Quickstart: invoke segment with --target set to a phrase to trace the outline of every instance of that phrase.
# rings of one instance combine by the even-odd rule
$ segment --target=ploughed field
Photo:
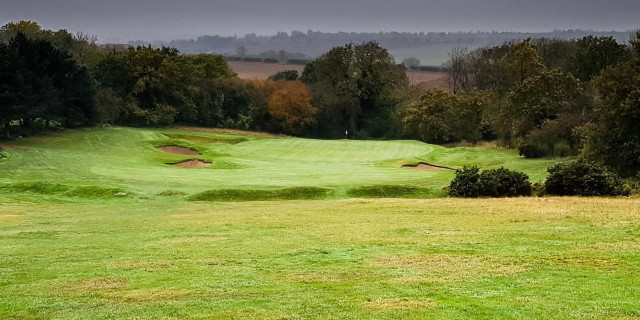
[[[288,70],[296,70],[301,75],[304,69],[304,65],[285,64],[237,61],[227,61],[229,67],[237,74],[239,78],[248,80],[255,79],[265,80],[276,73]],[[449,86],[448,81],[448,75],[446,72],[414,70],[407,70],[406,74],[410,84],[418,86],[424,89],[432,89],[436,87],[446,88]]]
[[[640,199],[634,198],[566,198],[446,199],[442,190],[453,176],[452,168],[475,164],[484,168],[505,167],[526,172],[534,181],[543,180],[547,166],[564,159],[524,160],[513,151],[488,148],[447,148],[410,141],[311,140],[235,131],[193,128],[139,129],[117,127],[66,131],[4,144],[6,158],[0,160],[0,318],[53,318],[340,319],[457,319],[529,318],[552,319],[632,319],[640,317]]]

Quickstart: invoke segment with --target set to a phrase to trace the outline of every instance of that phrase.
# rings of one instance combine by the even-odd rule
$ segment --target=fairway
[[[519,157],[515,151],[492,148],[448,148],[411,141],[314,140],[239,131],[180,127],[151,129],[114,127],[64,131],[13,141],[0,162],[0,319],[504,319],[640,319],[640,200],[636,198],[563,198],[451,199],[442,190],[454,176],[453,170],[403,170],[402,165],[424,163],[455,168],[473,164],[486,168],[506,167],[528,173],[534,182],[544,179],[547,166],[566,159],[527,160]],[[197,158],[212,165],[201,168],[181,168],[170,164]]]
[[[116,127],[101,129],[69,130],[44,136],[17,140],[14,147],[6,152],[8,157],[0,163],[0,185],[11,185],[37,182],[70,186],[87,186],[120,189],[130,195],[153,197],[165,191],[174,191],[189,195],[209,190],[232,189],[257,190],[290,187],[318,187],[327,189],[329,198],[344,198],[349,188],[368,186],[390,186],[405,185],[427,189],[431,196],[444,196],[441,189],[448,185],[454,174],[452,170],[438,171],[421,171],[402,169],[402,165],[422,162],[454,168],[470,165],[477,165],[483,168],[505,167],[526,172],[534,182],[544,179],[547,168],[559,159],[532,160],[519,157],[516,151],[491,148],[447,148],[414,141],[328,140],[303,139],[254,133],[188,128],[160,129],[140,129]],[[203,155],[179,155],[162,152],[156,146],[176,145],[194,148]],[[212,163],[208,168],[178,168],[167,164],[196,158]]]

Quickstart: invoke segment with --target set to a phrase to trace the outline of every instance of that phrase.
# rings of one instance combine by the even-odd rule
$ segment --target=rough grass
[[[0,197],[0,318],[142,319],[157,318],[222,319],[618,319],[638,317],[640,258],[640,199],[546,198],[490,199],[357,199],[306,201],[234,202],[190,202],[174,197],[113,202],[109,200],[68,203],[27,202]]]
[[[228,189],[216,190],[211,190],[199,193],[187,198],[191,201],[263,201],[286,200],[314,200],[326,198],[331,191],[325,188],[309,187],[292,187],[288,188],[269,190]]]

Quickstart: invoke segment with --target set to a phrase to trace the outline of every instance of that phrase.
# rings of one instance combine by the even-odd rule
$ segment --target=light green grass
[[[118,189],[143,197],[153,197],[167,190],[177,191],[189,195],[211,190],[232,189],[260,190],[293,187],[316,187],[332,189],[331,197],[338,198],[346,197],[348,188],[399,185],[432,189],[431,196],[442,195],[441,189],[447,185],[454,175],[453,171],[420,171],[401,169],[402,165],[424,161],[434,164],[452,167],[475,165],[487,168],[503,166],[528,173],[533,180],[542,180],[546,174],[546,168],[555,163],[556,159],[536,160],[522,159],[514,150],[500,150],[492,148],[448,148],[411,141],[387,141],[321,140],[275,137],[259,134],[224,132],[192,128],[170,129],[140,129],[117,127],[100,129],[71,130],[51,134],[47,136],[23,139],[14,142],[17,147],[6,152],[8,157],[0,162],[0,185],[37,182],[75,187],[99,186]],[[204,154],[198,158],[212,162],[212,167],[199,169],[173,167],[165,164],[197,157],[167,154],[154,148],[156,146],[174,144],[195,148]]]
[[[326,141],[190,128],[168,129],[115,128],[67,131],[15,141],[0,162],[0,319],[521,319],[640,319],[640,199],[568,198],[448,199],[441,190],[453,176],[452,171],[420,171],[401,169],[401,165],[424,162],[451,167],[475,164],[488,169],[501,166],[526,172],[535,180],[544,179],[546,167],[561,159],[525,160],[512,151],[487,148],[447,148],[410,141]],[[154,149],[161,144],[177,144],[198,149],[213,166],[200,169],[176,168],[165,164],[195,157],[170,155]]]
[[[60,204],[0,200],[0,318],[127,319],[168,318],[219,319],[634,319],[640,316],[640,200],[622,199],[536,198],[463,200],[459,199],[408,200],[404,199],[241,202],[187,202],[166,197],[161,200]]]

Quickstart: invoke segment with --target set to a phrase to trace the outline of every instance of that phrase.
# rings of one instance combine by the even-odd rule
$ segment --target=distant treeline
[[[36,23],[24,21],[5,25],[0,30],[0,123],[5,137],[34,134],[49,128],[107,124],[139,126],[162,126],[178,124],[256,130],[302,136],[329,138],[403,138],[435,143],[451,143],[461,141],[498,140],[501,146],[518,149],[526,157],[581,155],[628,176],[640,171],[640,53],[640,31],[627,43],[619,43],[615,38],[589,36],[576,40],[525,39],[473,50],[458,48],[449,53],[450,88],[425,91],[410,85],[405,72],[407,65],[416,66],[416,59],[397,64],[387,50],[376,42],[351,43],[333,48],[306,64],[301,75],[292,70],[273,75],[269,80],[242,81],[232,72],[221,54],[181,54],[176,48],[143,46],[125,48],[96,46],[95,38],[81,33],[72,35],[65,31],[42,30]],[[267,63],[266,58],[252,57]]]
[[[129,43],[134,46],[174,47],[184,53],[217,53],[227,55],[236,55],[238,49],[243,47],[246,54],[254,56],[264,52],[285,50],[291,52],[298,52],[303,55],[311,57],[316,57],[329,50],[337,44],[360,43],[374,41],[389,50],[416,48],[412,50],[403,50],[404,52],[413,51],[409,55],[418,56],[420,50],[424,50],[425,46],[430,48],[437,47],[449,48],[458,47],[468,47],[473,48],[499,45],[506,41],[521,40],[529,38],[542,38],[567,40],[583,38],[587,36],[604,37],[612,37],[620,43],[626,42],[631,31],[619,32],[604,32],[588,30],[558,30],[542,33],[502,32],[390,32],[365,33],[347,32],[328,33],[317,31],[309,30],[305,32],[300,31],[282,32],[269,36],[259,36],[255,34],[248,34],[242,37],[225,37],[217,35],[206,35],[193,39],[181,39],[169,41],[133,41]]]

